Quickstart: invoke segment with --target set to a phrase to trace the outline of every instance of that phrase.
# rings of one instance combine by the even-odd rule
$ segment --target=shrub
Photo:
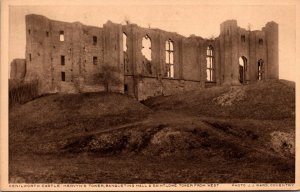
[[[100,73],[96,73],[94,76],[95,81],[96,83],[100,83],[104,85],[105,89],[106,92],[110,92],[110,91],[109,87],[113,85],[117,85],[121,83],[121,81],[119,77],[120,72],[119,71],[116,67],[110,66],[104,65],[106,66],[102,66],[101,71]]]

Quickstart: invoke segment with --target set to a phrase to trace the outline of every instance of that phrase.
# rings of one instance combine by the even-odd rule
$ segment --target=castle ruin
[[[217,38],[207,39],[196,36],[185,37],[176,33],[150,28],[143,28],[131,23],[124,25],[116,24],[109,21],[101,27],[87,26],[77,22],[71,23],[51,20],[43,16],[32,14],[26,16],[26,55],[25,60],[19,59],[13,61],[11,65],[11,78],[28,80],[38,79],[40,94],[59,92],[75,93],[80,92],[92,92],[104,90],[104,85],[95,78],[101,72],[103,66],[111,66],[117,69],[117,75],[120,80],[118,84],[112,86],[110,90],[127,94],[139,100],[143,100],[152,96],[173,94],[182,91],[195,90],[218,85],[241,85],[267,79],[278,79],[278,24],[274,22],[269,22],[260,30],[251,31],[238,27],[236,20],[228,20],[220,24],[220,34]]]

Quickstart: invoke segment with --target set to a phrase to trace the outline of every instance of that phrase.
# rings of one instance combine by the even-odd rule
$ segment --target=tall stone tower
[[[237,21],[235,20],[227,20],[221,24],[220,39],[220,64],[221,70],[223,73],[221,79],[222,84],[225,85],[232,85],[239,84],[238,79],[239,72],[238,69],[238,30]]]
[[[269,22],[260,30],[250,31],[239,27],[236,20],[227,20],[220,25],[220,34],[219,38],[220,44],[220,61],[219,66],[221,70],[220,76],[221,84],[226,85],[235,85],[246,84],[260,80],[271,79],[278,79],[279,75],[278,66],[278,24],[274,22]]]
[[[278,51],[278,24],[272,21],[273,22],[268,22],[264,28],[263,27],[263,31],[265,31],[267,51],[268,68],[266,70],[268,79],[278,79],[279,77],[279,67],[278,58],[279,60]]]
[[[51,66],[49,63],[51,57],[48,50],[50,49],[51,40],[50,35],[50,25],[49,21],[46,17],[38,15],[34,16],[28,15],[26,17],[26,63],[27,71],[25,76],[26,80],[30,80],[37,79],[39,80],[39,91],[43,93],[44,92],[49,92],[50,90],[51,79],[52,79],[51,72],[52,74]]]

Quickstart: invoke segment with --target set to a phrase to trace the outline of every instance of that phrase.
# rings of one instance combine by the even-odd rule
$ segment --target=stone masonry
[[[190,90],[194,90],[217,85],[240,85],[267,79],[278,79],[278,24],[274,22],[268,22],[262,30],[252,31],[237,27],[237,20],[228,20],[220,24],[220,34],[217,38],[207,39],[196,36],[185,37],[176,33],[169,32],[158,29],[140,27],[135,24],[129,24],[123,25],[110,22],[105,23],[102,28],[93,26],[87,26],[78,22],[70,23],[51,20],[43,16],[31,14],[26,16],[26,60],[13,60],[11,67],[11,78],[28,80],[39,79],[39,94],[58,92],[91,92],[104,90],[104,85],[95,78],[97,73],[101,73],[102,66],[113,66],[117,71],[117,76],[120,80],[118,84],[112,85],[110,90],[127,94],[139,100],[143,100],[155,95],[167,95]]]

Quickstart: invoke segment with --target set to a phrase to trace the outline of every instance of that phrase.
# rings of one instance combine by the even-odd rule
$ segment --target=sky
[[[135,23],[142,27],[159,28],[166,31],[175,32],[185,36],[193,34],[205,38],[215,37],[219,36],[220,30],[220,24],[224,21],[230,19],[236,19],[239,26],[247,29],[250,24],[252,30],[260,30],[268,21],[276,21],[279,25],[279,78],[296,81],[296,6],[290,3],[271,3],[277,1],[271,1],[267,0],[263,1],[231,1],[224,3],[226,1],[212,1],[213,3],[206,1],[166,1],[138,1],[134,0],[122,1],[75,1],[68,1],[68,3],[60,3],[65,1],[51,1],[51,6],[43,1],[38,5],[35,0],[35,5],[22,3],[19,5],[10,5],[9,10],[9,63],[15,58],[25,58],[25,15],[30,14],[38,14],[43,15],[53,20],[72,22],[78,21],[84,24],[102,27],[103,24],[109,20],[115,23],[120,23],[124,24],[127,18],[131,23]]]

